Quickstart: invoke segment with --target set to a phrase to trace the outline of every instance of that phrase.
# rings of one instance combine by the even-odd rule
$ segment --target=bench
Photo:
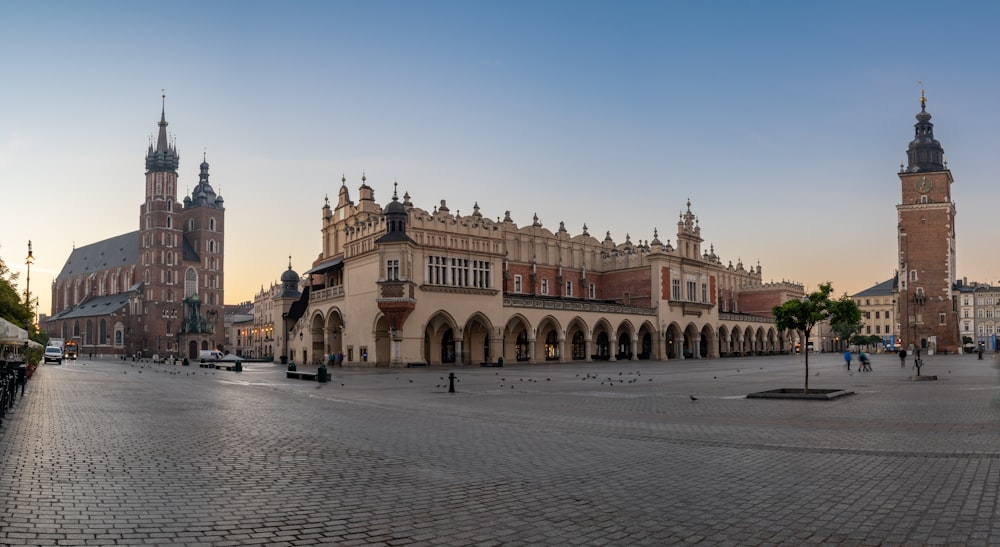
[[[503,363],[501,362],[483,362],[479,364],[482,367],[503,367]]]
[[[299,379],[303,380],[316,381],[317,373],[311,372],[294,371],[288,370],[290,371],[286,371],[286,378],[293,379]]]

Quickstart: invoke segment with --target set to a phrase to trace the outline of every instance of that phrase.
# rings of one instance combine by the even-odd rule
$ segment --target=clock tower
[[[946,164],[942,147],[934,137],[931,116],[926,110],[926,98],[921,91],[921,110],[916,116],[915,137],[909,144],[907,152],[908,165],[900,168],[901,202],[896,206],[898,221],[898,254],[899,258],[897,318],[904,349],[910,346],[937,351],[960,352],[958,315],[953,296],[953,284],[956,278],[955,222],[956,210],[951,195],[952,175]]]

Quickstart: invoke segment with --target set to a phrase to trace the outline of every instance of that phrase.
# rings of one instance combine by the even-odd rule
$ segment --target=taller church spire
[[[163,104],[161,112],[161,119],[158,124],[159,128],[157,138],[155,143],[150,143],[146,158],[146,168],[147,172],[176,172],[179,165],[179,156],[177,153],[175,145],[169,141],[167,130],[168,123],[165,119],[165,93],[162,97]]]
[[[916,116],[917,122],[915,126],[915,137],[909,144],[907,152],[908,164],[906,173],[942,171],[947,169],[944,164],[944,152],[939,142],[933,138],[933,125],[930,114],[926,112],[926,97],[922,88],[920,101],[921,110]]]

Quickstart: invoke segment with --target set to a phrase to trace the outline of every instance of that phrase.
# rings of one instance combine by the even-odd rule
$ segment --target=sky
[[[163,108],[180,153],[180,191],[194,189],[203,155],[210,164],[211,185],[226,199],[225,303],[248,301],[289,266],[303,273],[319,255],[322,205],[327,194],[335,202],[342,176],[356,201],[363,173],[381,204],[390,202],[395,181],[416,206],[430,211],[444,199],[452,212],[502,217],[508,209],[518,226],[530,224],[534,215],[553,232],[562,220],[572,236],[587,228],[600,240],[607,231],[616,242],[675,239],[677,218],[690,201],[705,240],[726,263],[761,264],[764,281],[796,281],[810,290],[829,280],[838,294],[853,294],[893,276],[896,262],[896,204],[901,200],[898,172],[913,132],[922,87],[955,184],[958,275],[972,281],[999,282],[1000,260],[990,247],[998,189],[993,178],[1000,123],[997,21],[1000,3],[899,1],[865,2],[496,1],[74,2],[5,0],[0,6],[0,200],[0,257],[16,272],[23,292],[27,241],[33,241],[31,289],[43,314],[50,311],[51,283],[74,248],[138,229],[144,190],[144,155]]]

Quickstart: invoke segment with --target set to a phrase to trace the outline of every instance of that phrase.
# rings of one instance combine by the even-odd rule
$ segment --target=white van
[[[50,345],[45,348],[44,355],[44,363],[48,363],[53,360],[56,364],[61,364],[63,357],[63,349],[58,346],[54,346]]]
[[[199,355],[199,360],[203,360],[207,362],[221,360],[223,356],[223,352],[216,350],[200,350]]]

